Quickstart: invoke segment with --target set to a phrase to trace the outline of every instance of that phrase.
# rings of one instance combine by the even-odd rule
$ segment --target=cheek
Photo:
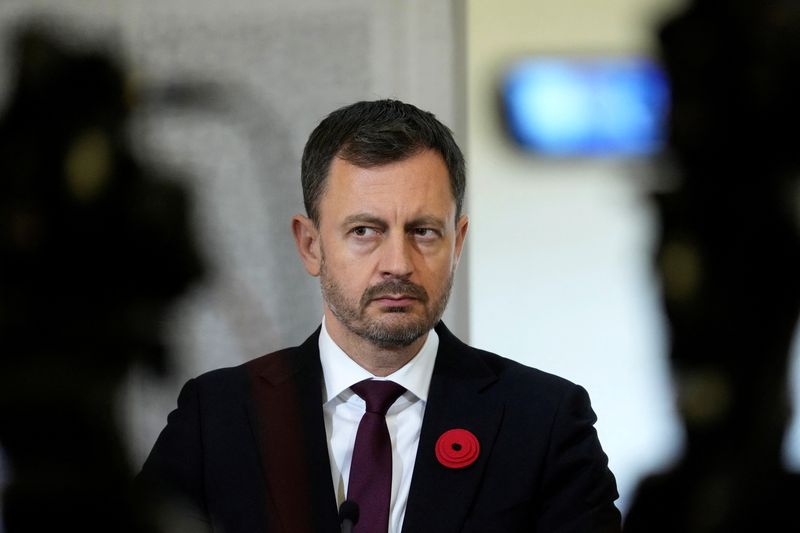
[[[425,270],[421,272],[421,280],[427,290],[432,294],[438,294],[444,291],[452,272],[454,264],[449,255],[445,254],[436,261],[427,263]]]
[[[370,270],[362,267],[366,266],[352,260],[334,261],[330,258],[326,258],[326,272],[329,277],[334,280],[341,290],[350,299],[359,299],[364,291],[369,287],[371,281]]]

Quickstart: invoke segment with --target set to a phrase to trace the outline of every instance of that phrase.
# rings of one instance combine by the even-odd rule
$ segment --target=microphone
[[[359,507],[357,503],[351,500],[344,500],[339,509],[339,517],[341,528],[341,533],[352,533],[354,526],[358,523],[359,517]]]

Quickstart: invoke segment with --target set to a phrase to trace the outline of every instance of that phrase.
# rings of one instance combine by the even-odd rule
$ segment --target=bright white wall
[[[677,0],[503,0],[499,1],[473,0],[467,1],[467,148],[469,172],[468,202],[471,224],[466,251],[469,263],[470,343],[567,378],[587,387],[600,420],[596,426],[616,477],[621,495],[618,505],[625,513],[641,476],[668,464],[682,449],[682,432],[674,413],[666,356],[666,326],[661,313],[657,282],[650,264],[656,220],[646,195],[654,171],[646,162],[596,161],[545,161],[515,150],[503,132],[497,102],[497,79],[511,60],[532,53],[647,54],[654,48],[654,25],[662,15],[683,5]],[[789,459],[800,466],[800,429],[795,423]]]

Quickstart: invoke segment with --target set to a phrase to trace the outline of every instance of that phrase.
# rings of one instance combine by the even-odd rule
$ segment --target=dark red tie
[[[391,494],[392,464],[392,455],[391,444],[385,417],[387,410],[406,389],[391,381],[364,380],[354,385],[350,388],[366,402],[366,411],[359,423],[353,453],[348,488],[347,498],[358,504],[360,517],[354,529],[354,533],[384,533],[388,531],[389,510]]]

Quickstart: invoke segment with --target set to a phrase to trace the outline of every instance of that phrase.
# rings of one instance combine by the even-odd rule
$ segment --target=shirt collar
[[[324,381],[324,403],[331,401],[354,384],[365,379],[381,379],[390,380],[399,384],[423,401],[427,401],[428,393],[439,342],[437,333],[432,329],[428,333],[426,340],[419,352],[405,365],[393,373],[384,378],[375,376],[359,365],[344,352],[333,340],[328,333],[324,316],[319,337],[319,349]]]

